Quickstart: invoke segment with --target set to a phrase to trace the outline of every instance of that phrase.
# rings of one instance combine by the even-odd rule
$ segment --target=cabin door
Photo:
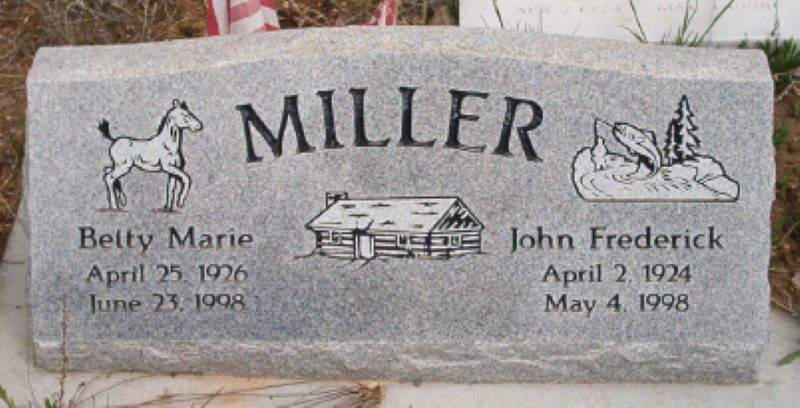
[[[371,259],[375,257],[374,244],[374,237],[370,235],[366,234],[356,234],[355,239],[355,259]]]

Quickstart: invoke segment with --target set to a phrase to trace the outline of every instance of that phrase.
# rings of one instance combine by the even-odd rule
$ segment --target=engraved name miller
[[[298,109],[298,95],[284,96],[284,107],[277,138],[250,104],[239,105],[235,108],[241,113],[244,124],[244,132],[248,162],[259,162],[263,158],[256,154],[252,136],[251,127],[255,128],[268,145],[276,159],[282,155],[284,135],[290,119],[296,135],[298,153],[311,153],[317,149],[307,140]],[[499,156],[511,157],[510,144],[514,121],[520,106],[528,106],[533,114],[528,123],[516,128],[526,161],[542,162],[530,139],[530,133],[542,124],[543,114],[541,106],[535,101],[505,96],[506,105],[502,127],[499,131],[498,141],[492,153]],[[462,121],[479,121],[479,116],[461,111],[463,103],[467,97],[486,99],[490,93],[458,90],[450,90],[451,106],[447,138],[443,146],[445,148],[481,153],[486,149],[486,145],[471,146],[465,145],[459,140],[459,128]],[[437,140],[415,141],[412,129],[413,121],[413,98],[417,88],[409,87],[400,87],[401,105],[401,136],[397,142],[398,146],[432,148]],[[390,139],[369,140],[364,126],[366,88],[351,88],[349,91],[352,96],[354,109],[354,147],[385,147],[390,143]],[[325,133],[324,149],[339,149],[345,147],[338,139],[332,99],[334,90],[325,90],[316,93],[320,98],[324,113]],[[441,117],[446,120],[444,113]]]

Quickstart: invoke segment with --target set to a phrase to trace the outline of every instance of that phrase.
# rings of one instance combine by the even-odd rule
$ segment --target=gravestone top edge
[[[190,71],[212,70],[271,59],[332,57],[354,55],[442,55],[487,58],[509,58],[534,61],[538,64],[566,65],[601,71],[613,71],[626,74],[691,79],[723,79],[731,81],[772,82],[765,55],[760,50],[692,48],[646,44],[525,31],[450,27],[419,27],[409,26],[377,29],[364,27],[314,28],[237,36],[176,40],[152,43],[92,46],[44,47],[38,51],[28,77],[28,84],[111,80],[173,74]],[[689,57],[695,66],[687,67],[684,62]]]

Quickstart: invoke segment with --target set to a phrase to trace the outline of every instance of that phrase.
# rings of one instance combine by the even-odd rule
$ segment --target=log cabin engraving
[[[347,193],[328,193],[326,197],[326,209],[305,225],[307,229],[314,232],[316,245],[313,254],[344,259],[370,259],[387,257],[443,259],[481,253],[481,232],[485,227],[459,197],[405,197],[349,199]]]

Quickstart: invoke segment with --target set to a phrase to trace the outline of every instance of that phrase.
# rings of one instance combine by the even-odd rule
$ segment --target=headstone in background
[[[636,21],[628,0],[496,0],[503,19],[505,27],[559,34],[634,41],[634,37],[622,27],[628,27],[638,32]],[[719,43],[737,43],[746,38],[754,41],[768,39],[775,28],[776,15],[780,18],[780,34],[782,38],[800,38],[800,25],[796,22],[800,14],[800,2],[783,0],[737,0],[718,22],[707,37],[709,41]],[[672,40],[682,23],[685,13],[686,0],[636,0],[635,4],[642,24],[649,41],[659,42],[664,36]],[[501,27],[492,0],[461,0],[459,6],[461,27]],[[691,5],[697,4],[697,11],[690,28],[699,34],[703,33],[715,17],[728,2],[724,0],[691,0]]]
[[[37,362],[48,369],[127,370],[337,378],[374,378],[458,381],[699,381],[725,383],[754,381],[756,364],[767,337],[770,206],[773,197],[772,82],[762,52],[682,49],[512,31],[405,27],[388,30],[361,28],[293,30],[272,34],[138,45],[41,49],[29,76],[26,192],[30,209],[32,335]]]

